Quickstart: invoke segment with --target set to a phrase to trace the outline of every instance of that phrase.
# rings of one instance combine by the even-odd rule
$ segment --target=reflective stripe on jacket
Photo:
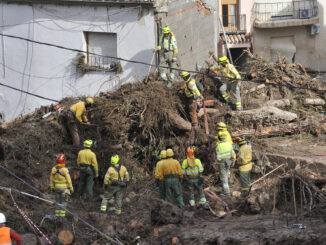
[[[104,178],[104,184],[111,184],[112,180],[119,180],[119,174],[120,172],[120,178],[121,181],[125,180],[129,181],[130,179],[129,174],[126,168],[127,167],[121,166],[119,172],[119,173],[115,167],[111,166],[112,167],[109,167],[106,174]]]
[[[3,226],[0,229],[0,245],[12,245],[12,242],[10,234],[10,228]]]
[[[252,162],[251,164],[252,158],[252,150],[251,146],[247,144],[242,144],[239,149],[237,161],[240,166],[239,165],[239,170],[242,171],[250,171],[252,168]]]
[[[227,142],[231,143],[232,146],[233,143],[232,138],[230,134],[227,129],[223,130],[218,130],[217,134],[221,131],[225,133],[227,135],[226,140]],[[217,137],[219,136],[215,136],[216,140],[217,140],[216,145],[217,146],[220,142],[219,138]]]
[[[201,96],[201,94],[197,87],[195,79],[191,78],[190,77],[186,83],[185,89],[185,93],[186,97],[191,98],[191,97],[196,98]]]
[[[98,169],[98,165],[95,153],[93,152],[89,149],[84,149],[80,151],[79,150],[77,161],[77,165],[80,166],[80,164],[83,164],[92,166],[95,172],[96,171],[97,173]]]
[[[225,140],[222,140],[218,145],[216,148],[216,156],[218,161],[220,161],[224,159],[235,159],[236,157],[236,156],[231,144]]]
[[[161,166],[159,176],[160,180],[163,181],[165,175],[175,175],[173,174],[179,175],[179,178],[183,178],[183,175],[181,167],[179,162],[176,160],[172,158],[167,158],[169,159],[164,160]]]
[[[50,188],[66,188],[73,189],[71,178],[68,169],[65,167],[53,167],[51,171],[50,178]]]
[[[184,175],[187,175],[194,176],[198,175],[203,172],[204,169],[200,160],[196,158],[195,161],[195,166],[192,168],[189,166],[188,161],[187,159],[184,160],[182,164],[182,171]]]
[[[79,122],[88,122],[88,119],[86,115],[86,111],[85,102],[81,101],[71,106],[70,109],[71,110],[73,111],[76,118]]]
[[[175,36],[172,34],[170,34],[166,37],[164,37],[164,35],[161,36],[160,41],[160,45],[164,50],[169,51],[174,51],[176,54],[178,51],[177,42]]]

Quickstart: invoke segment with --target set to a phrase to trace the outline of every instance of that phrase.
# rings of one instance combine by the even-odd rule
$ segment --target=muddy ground
[[[323,132],[316,130],[293,136],[283,136],[271,138],[249,137],[253,146],[255,167],[251,179],[256,180],[281,164],[286,163],[285,167],[253,186],[249,199],[239,199],[239,182],[236,168],[231,171],[236,181],[232,187],[233,197],[223,199],[231,210],[238,210],[231,216],[219,218],[199,207],[195,212],[190,212],[189,207],[183,212],[176,207],[158,199],[158,191],[153,179],[153,169],[157,161],[160,150],[172,147],[179,162],[185,158],[185,148],[192,143],[197,146],[196,156],[202,160],[205,168],[205,185],[219,195],[221,189],[217,174],[212,165],[215,160],[214,152],[216,128],[215,123],[222,120],[228,123],[231,132],[239,130],[271,125],[267,120],[256,122],[243,122],[234,118],[229,107],[224,104],[218,93],[216,81],[206,76],[198,75],[205,88],[204,95],[206,99],[219,99],[218,104],[214,107],[220,113],[208,115],[210,137],[205,136],[204,119],[200,118],[200,130],[196,132],[177,129],[171,121],[171,113],[181,116],[185,121],[189,121],[180,93],[182,81],[177,82],[171,89],[167,89],[160,83],[151,78],[148,84],[139,83],[124,85],[115,92],[106,92],[95,98],[96,107],[92,108],[88,113],[90,121],[96,126],[79,126],[81,141],[90,138],[98,142],[94,150],[98,159],[101,178],[96,182],[94,197],[90,203],[79,199],[73,194],[68,205],[68,209],[108,236],[124,244],[301,244],[314,243],[323,245],[325,238],[325,226],[324,197],[312,185],[308,180],[302,181],[294,177],[296,201],[297,206],[295,213],[291,183],[294,169],[303,175],[305,168],[317,175],[319,179],[324,178],[326,157],[315,155],[326,154],[326,144]],[[67,164],[77,191],[78,171],[76,164],[76,158],[80,147],[73,147],[69,136],[60,122],[60,113],[56,112],[46,119],[41,117],[52,108],[42,107],[31,114],[3,126],[0,130],[0,183],[0,187],[8,187],[40,196],[37,192],[6,171],[7,169],[52,199],[53,197],[48,188],[50,171],[55,162],[56,153],[65,153],[67,157]],[[246,110],[262,107],[267,101],[286,98],[292,102],[284,109],[298,115],[298,121],[313,117],[318,121],[323,121],[324,106],[308,106],[303,104],[303,98],[323,98],[324,94],[308,90],[296,89],[291,86],[276,86],[290,83],[284,77],[291,78],[291,85],[322,88],[324,83],[308,76],[298,65],[288,64],[282,61],[273,65],[252,59],[249,70],[242,73],[243,77],[253,79],[242,83],[243,101]],[[0,210],[7,215],[8,225],[20,233],[32,233],[31,229],[14,206],[13,200],[55,244],[60,244],[56,234],[63,229],[70,229],[76,235],[73,244],[112,244],[107,239],[75,217],[69,214],[66,221],[42,220],[46,214],[54,214],[54,206],[40,200],[22,195],[13,190],[11,196],[7,190],[0,190]],[[107,214],[98,213],[101,200],[103,179],[111,155],[118,153],[122,161],[128,169],[132,180],[126,189],[122,215],[118,217],[114,215],[113,202]],[[219,215],[225,214],[226,209],[221,202],[217,203],[208,198],[211,207]],[[65,98],[60,104],[66,108],[79,98]],[[244,92],[259,85],[263,79],[266,83],[266,87],[249,93]],[[184,199],[187,204],[187,192],[184,185]],[[303,224],[302,229],[292,224]],[[251,78],[253,70],[257,72],[255,77]]]

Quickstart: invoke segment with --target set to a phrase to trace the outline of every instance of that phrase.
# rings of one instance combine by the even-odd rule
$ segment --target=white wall
[[[155,45],[154,9],[149,10],[138,7],[123,8],[100,6],[74,6],[35,4],[30,5],[18,4],[9,4],[2,2],[0,6],[0,25],[7,27],[0,28],[0,32],[9,35],[14,35],[24,37],[42,42],[46,42],[76,49],[86,49],[83,31],[106,32],[116,32],[118,39],[118,57],[150,63]],[[57,100],[69,96],[93,96],[100,90],[115,90],[120,84],[136,81],[143,78],[147,73],[148,67],[143,65],[126,62],[121,62],[124,72],[115,77],[116,73],[92,72],[82,75],[77,73],[75,64],[77,53],[69,51],[6,37],[0,37],[0,82],[14,87]],[[34,97],[11,89],[0,86],[1,97],[0,102],[0,112],[5,112],[5,122],[18,116],[32,111],[39,106],[53,103],[52,102]]]

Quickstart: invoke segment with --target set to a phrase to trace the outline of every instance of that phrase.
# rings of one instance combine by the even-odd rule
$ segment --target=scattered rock
[[[134,192],[130,192],[128,195],[128,197],[130,200],[134,198],[134,196],[135,198],[137,194]]]
[[[287,106],[290,106],[291,104],[289,99],[283,99],[279,100],[271,100],[266,102],[267,107],[268,106],[271,106],[279,108],[283,108]]]
[[[23,234],[21,235],[22,239],[22,245],[37,245],[37,238],[34,234],[30,233],[25,233],[27,234]]]
[[[171,240],[172,244],[179,244],[179,238],[177,237],[173,237]]]
[[[113,236],[117,233],[116,232],[113,226],[111,225],[110,225],[106,227],[104,231],[105,231],[105,235],[106,234],[109,236]]]
[[[233,191],[232,194],[233,197],[239,198],[241,196],[241,192],[239,191]]]
[[[326,102],[324,102],[326,101],[320,98],[313,99],[309,98],[306,98],[304,101],[304,105],[308,105],[319,106],[325,105]]]
[[[152,199],[152,200],[151,221],[152,225],[174,224],[177,224],[181,222],[183,217],[182,210],[180,209],[176,206],[164,201],[160,199]]]

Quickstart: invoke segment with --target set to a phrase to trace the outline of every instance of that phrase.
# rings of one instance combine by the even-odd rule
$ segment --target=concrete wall
[[[218,1],[216,0],[194,1],[196,0],[161,0],[163,1],[158,1],[160,6],[169,12],[165,14],[163,13],[159,14],[162,18],[162,25],[169,25],[176,37],[178,43],[179,53],[182,68],[191,70],[195,69],[197,63],[201,66],[209,56],[208,52],[213,50],[217,56],[217,49],[218,27],[217,23],[218,19],[217,13],[218,5]]]
[[[241,16],[243,14],[247,15],[246,16],[246,28],[247,32],[248,32],[252,31],[253,23],[254,20],[253,15],[253,8],[254,0],[240,0],[239,3],[240,7],[239,7]]]
[[[155,45],[155,33],[154,10],[135,7],[124,8],[100,6],[75,6],[36,4],[29,5],[21,4],[8,4],[1,1],[0,10],[0,25],[5,27],[0,29],[3,34],[20,36],[39,41],[51,43],[75,49],[86,49],[84,31],[99,32],[112,32],[117,33],[118,45],[118,57],[150,63]],[[67,96],[93,96],[100,91],[116,89],[120,84],[137,81],[146,75],[148,67],[143,65],[126,62],[121,62],[124,72],[119,74],[99,72],[90,72],[84,75],[78,74],[75,65],[77,53],[69,51],[6,37],[0,38],[0,82],[33,93],[58,100]],[[41,99],[0,86],[0,113],[4,113],[6,121],[27,113],[42,105],[52,104],[51,101]]]
[[[271,58],[271,46],[272,38],[284,37],[288,37],[292,36],[296,47],[295,62],[298,62],[308,68],[316,70],[326,70],[326,45],[325,47],[326,39],[326,15],[325,11],[326,3],[325,1],[319,1],[319,12],[320,34],[314,35],[310,35],[310,26],[287,27],[281,28],[254,28],[254,52],[260,56],[268,60]]]

